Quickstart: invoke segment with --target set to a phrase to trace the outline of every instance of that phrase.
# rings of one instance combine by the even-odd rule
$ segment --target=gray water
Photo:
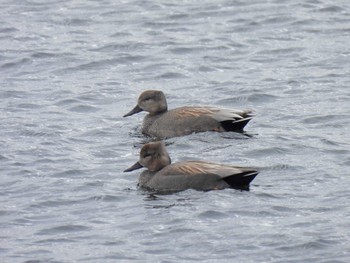
[[[296,262],[350,262],[350,136],[350,4],[348,0],[250,1],[169,1],[113,0],[91,1],[2,0],[0,4],[0,203],[0,262]],[[127,118],[121,117],[135,105],[139,93],[147,89],[162,89],[167,95],[169,108],[187,105],[210,105],[231,108],[253,108],[258,114],[245,128],[250,137],[235,133],[204,133],[166,140],[173,161],[201,159],[230,164],[258,167],[260,171],[249,191],[228,190],[206,192],[189,190],[169,195],[152,195],[137,188],[138,171],[131,173],[121,172],[137,160],[139,149],[148,139],[139,132],[144,113]]]

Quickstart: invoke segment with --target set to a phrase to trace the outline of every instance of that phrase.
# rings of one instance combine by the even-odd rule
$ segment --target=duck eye
[[[151,97],[147,97],[143,100],[147,101],[151,100]]]
[[[144,158],[148,157],[152,155],[152,153],[148,152],[147,151],[144,155]]]

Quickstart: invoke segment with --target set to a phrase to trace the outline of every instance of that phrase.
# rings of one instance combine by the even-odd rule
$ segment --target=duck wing
[[[204,117],[208,117],[220,123],[223,129],[227,131],[237,131],[241,132],[246,125],[255,115],[252,110],[244,110],[230,109],[211,107],[181,107],[173,110],[174,116],[179,119],[186,119]]]
[[[186,162],[181,162],[172,164],[168,166],[163,169],[162,174],[166,176],[179,175],[185,175],[191,177],[203,177],[203,174],[207,180],[223,180],[232,187],[239,186],[248,186],[258,173],[258,171],[254,169],[250,168],[220,164],[201,161],[188,161]]]
[[[236,120],[248,117],[252,117],[255,116],[252,110],[244,110],[230,109],[211,107],[181,107],[173,110],[174,111],[176,111],[176,115],[181,118],[192,117],[209,116],[215,119],[220,122],[222,121],[231,120]]]

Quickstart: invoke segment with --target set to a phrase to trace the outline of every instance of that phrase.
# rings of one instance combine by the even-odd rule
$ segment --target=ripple
[[[61,100],[55,103],[54,105],[59,106],[64,106],[69,105],[76,104],[80,103],[80,101],[76,99],[64,99],[62,100]]]
[[[44,131],[39,127],[35,127],[35,129],[24,129],[20,131],[20,135],[22,135],[26,137],[55,137],[60,134],[56,133],[58,132],[52,131]]]
[[[227,218],[228,216],[227,214],[216,211],[206,211],[201,213],[197,216],[200,218],[207,219],[218,219]]]
[[[292,170],[296,171],[301,170],[304,168],[301,166],[297,166],[295,165],[293,166],[289,164],[278,164],[274,165],[262,168],[260,169],[267,170],[275,171],[284,170]]]
[[[86,201],[87,201],[86,199],[70,200],[64,199],[61,199],[52,201],[51,200],[47,201],[38,202],[34,204],[33,203],[30,207],[34,208],[38,208],[41,209],[46,207],[49,208],[65,206],[81,204]]]
[[[79,105],[77,106],[76,106],[69,108],[69,111],[83,113],[97,112],[101,110],[99,108],[87,105]]]
[[[10,159],[5,156],[0,154],[0,161],[6,161]]]
[[[9,98],[17,98],[17,99],[21,98],[25,98],[29,96],[29,93],[24,91],[16,90],[6,90],[4,91],[0,91],[0,98],[6,99]]]
[[[65,22],[64,23],[70,26],[85,26],[90,24],[94,22],[90,19],[72,18],[74,19],[65,19]]]
[[[108,44],[98,48],[94,48],[90,50],[92,51],[97,52],[114,52],[118,51],[127,52],[145,49],[148,45],[144,43],[140,42],[130,41],[130,42],[118,44]]]
[[[164,73],[158,76],[157,77],[157,78],[166,79],[176,79],[187,78],[187,76],[183,74],[175,72],[166,72],[168,73]]]
[[[69,233],[86,231],[90,229],[89,227],[81,225],[76,225],[68,224],[66,225],[60,226],[41,230],[36,233],[38,235],[54,235],[65,234]]]
[[[301,52],[306,48],[296,47],[289,47],[291,48],[286,48],[272,49],[268,51],[265,50],[265,51],[258,52],[257,54],[261,54],[265,55],[267,54],[280,55],[285,55],[291,53],[297,53]]]
[[[199,68],[198,66],[198,71],[203,72],[212,72],[218,70],[212,67],[204,66],[200,66]]]
[[[249,152],[249,154],[255,157],[268,156],[275,155],[279,155],[283,154],[284,155],[290,153],[290,150],[286,148],[278,147],[266,147],[268,148],[261,149],[257,149],[253,151]],[[285,167],[285,165],[281,166],[284,167]]]
[[[5,69],[18,68],[23,66],[28,65],[32,63],[32,60],[29,58],[23,58],[12,62],[2,63],[4,64],[0,65],[0,68]]]
[[[75,243],[79,242],[70,238],[49,238],[47,239],[43,239],[35,242],[35,243],[40,244],[57,243]]]
[[[168,28],[166,27],[174,28],[172,27],[179,25],[175,22],[161,22],[153,21],[151,22],[145,22],[144,25],[146,27],[159,29],[160,28]]]
[[[18,30],[17,28],[11,27],[3,27],[5,28],[0,28],[0,33],[6,34],[11,33],[17,32]]]
[[[125,196],[109,195],[100,195],[102,196],[97,196],[93,197],[93,200],[108,202],[111,202],[122,201],[126,200],[126,197]]]
[[[286,212],[295,213],[295,209],[289,207],[281,206],[272,206],[271,209],[272,209],[279,212]]]
[[[201,51],[201,49],[197,47],[176,47],[178,48],[173,48],[169,50],[172,53],[179,55],[187,54],[191,53],[191,54],[198,51]]]
[[[278,98],[278,96],[267,94],[259,93],[255,93],[251,95],[248,95],[247,97],[247,101],[257,103],[259,102],[260,104],[261,102],[270,103],[276,101]]]
[[[36,52],[32,54],[31,57],[36,59],[47,58],[52,58],[57,56],[57,54],[48,52]]]
[[[320,123],[318,124],[323,124],[335,121],[342,120],[346,119],[348,117],[344,115],[319,115],[321,116],[317,116],[307,117],[301,120],[302,123],[309,124],[315,124]]]
[[[334,6],[330,6],[318,9],[319,12],[329,12],[334,13],[332,12],[338,13],[342,12],[345,10],[341,7],[337,6],[333,5]]]
[[[279,17],[274,17],[265,19],[260,22],[262,24],[274,24],[289,23],[293,21],[295,21],[296,18],[295,17],[287,16],[277,16]]]
[[[64,178],[69,177],[67,178],[79,176],[80,177],[86,174],[86,171],[78,169],[69,169],[71,170],[67,170],[62,172],[58,172],[51,175],[53,177],[62,178]]]
[[[111,65],[130,64],[143,61],[145,57],[146,56],[136,55],[125,54],[116,58],[108,59],[104,59],[87,63],[81,64],[77,66],[69,67],[58,70],[53,71],[53,73],[58,74],[62,74],[76,72],[83,71],[96,70],[109,68]]]
[[[45,260],[39,260],[33,259],[35,260],[25,260],[24,263],[44,263],[48,261],[49,261],[49,259]],[[38,253],[38,254],[40,253],[47,254],[50,252],[47,250],[35,250],[37,251],[33,251],[33,254]],[[59,263],[54,261],[53,261],[53,263]]]

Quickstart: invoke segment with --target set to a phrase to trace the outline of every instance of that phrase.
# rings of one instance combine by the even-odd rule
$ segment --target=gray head
[[[141,149],[139,161],[129,168],[123,171],[127,172],[135,170],[143,167],[148,168],[149,171],[154,172],[161,170],[163,168],[171,163],[171,160],[163,142],[153,142],[145,144]]]
[[[150,113],[151,115],[161,113],[167,111],[167,102],[165,96],[163,92],[158,90],[148,90],[146,91],[145,91],[139,96],[137,105],[128,113],[123,116],[124,117],[130,116],[137,113],[142,111],[146,111]]]

